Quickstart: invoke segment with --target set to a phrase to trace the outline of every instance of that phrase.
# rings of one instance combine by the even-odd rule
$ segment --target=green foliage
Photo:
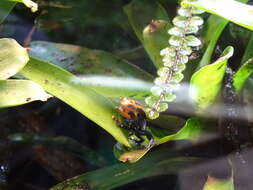
[[[154,176],[168,174],[172,174],[176,173],[182,169],[192,166],[194,164],[199,162],[200,160],[196,158],[186,157],[173,157],[171,153],[168,153],[167,149],[161,149],[161,150],[154,152],[148,157],[146,157],[138,162],[133,164],[118,164],[107,167],[94,171],[86,173],[68,180],[55,186],[50,189],[53,190],[58,190],[63,189],[70,190],[74,189],[76,184],[77,184],[85,188],[89,187],[94,190],[109,190],[140,179],[149,177]]]
[[[246,2],[248,2],[248,0],[240,0],[240,2],[233,0],[221,0],[217,1],[209,0],[198,0],[194,1],[188,0],[184,0],[183,2],[182,0],[182,5],[189,5],[206,11],[207,12],[220,16],[228,20],[244,27],[248,29],[253,30],[253,22],[251,18],[252,18],[253,14],[253,6],[243,4]],[[223,8],[226,7],[226,9]]]
[[[214,63],[203,67],[192,76],[190,83],[190,95],[199,109],[207,108],[209,106],[214,103],[215,100],[221,88],[223,78],[228,61],[229,58],[233,55],[233,51],[234,51],[233,47],[229,46],[224,51],[219,59]]]
[[[20,46],[14,39],[0,39],[0,108],[10,107],[27,103],[37,100],[46,100],[52,95],[62,100],[104,129],[119,142],[114,146],[114,154],[118,160],[130,163],[122,163],[89,172],[68,180],[55,186],[52,190],[64,189],[89,188],[96,190],[109,190],[140,179],[160,175],[174,174],[200,161],[202,159],[187,157],[173,157],[174,152],[168,149],[149,150],[153,147],[137,149],[129,142],[129,132],[119,127],[113,117],[120,117],[115,108],[120,97],[131,97],[139,100],[143,106],[145,97],[150,96],[145,100],[148,105],[159,103],[159,112],[169,111],[155,120],[147,120],[148,131],[154,136],[156,146],[171,141],[185,140],[190,143],[197,142],[206,131],[207,121],[201,117],[205,110],[215,103],[221,91],[228,60],[233,56],[234,48],[229,45],[214,63],[212,59],[217,43],[229,21],[233,22],[251,30],[253,29],[252,15],[253,11],[252,6],[239,3],[248,1],[221,0],[217,1],[211,0],[182,1],[182,6],[178,11],[178,15],[172,21],[175,27],[173,27],[165,9],[157,1],[143,0],[134,0],[123,7],[134,32],[158,71],[159,78],[152,82],[155,77],[127,60],[102,50],[96,50],[82,46],[41,41],[33,41],[30,46],[29,58],[26,49]],[[92,11],[109,3],[97,0],[92,4],[90,0],[73,2],[63,1],[59,4],[44,5],[43,9],[49,12],[41,15],[37,19],[40,28],[53,23],[64,25],[73,19],[73,24],[80,24],[84,26],[97,26],[104,29],[104,22],[111,27],[116,25],[129,32],[130,28],[122,12],[104,10],[96,15]],[[16,144],[42,145],[62,149],[73,154],[82,160],[101,167],[107,164],[103,157],[90,149],[67,137],[53,137],[36,134],[15,134],[8,137],[9,142]],[[192,76],[190,82],[184,79],[190,86],[189,95],[194,100],[193,113],[188,113],[182,118],[180,114],[176,116],[167,114],[178,112],[173,110],[179,103],[183,110],[184,105],[177,102],[168,109],[166,102],[174,101],[176,96],[172,93],[184,76],[183,70]],[[253,71],[252,51],[253,45],[253,34],[242,56],[236,57],[235,63],[242,63],[233,78],[233,86],[238,94],[241,90]],[[0,22],[1,24],[17,2],[23,3],[35,12],[38,5],[29,0],[2,0],[0,4]],[[203,190],[233,190],[233,179],[220,180],[209,177]],[[184,70],[191,56],[203,42],[203,50],[199,63],[195,66],[199,69],[194,73]],[[203,13],[202,9],[215,15],[210,16],[204,25],[200,40],[194,36],[203,23],[203,19],[192,12]],[[102,36],[100,40],[95,40],[99,47],[102,42],[115,41]],[[137,61],[142,61],[143,56],[136,52],[130,52],[125,58],[131,57],[131,53],[137,54]],[[166,85],[171,81],[167,94],[163,93]],[[110,10],[119,10],[114,2]],[[185,5],[190,5],[202,10],[185,7]],[[73,25],[69,24],[65,29],[72,29]],[[221,46],[227,46],[227,41],[223,39],[225,43]],[[85,11],[81,10],[82,6],[87,7]],[[80,11],[86,12],[81,16]],[[78,32],[84,39],[82,32]],[[8,79],[12,77],[21,79]],[[145,139],[144,145],[149,140]],[[123,6],[123,0],[119,4]],[[181,96],[187,96],[187,92]],[[163,4],[167,2],[160,0]],[[169,42],[170,47],[166,48]],[[106,21],[106,17],[111,18]],[[235,53],[239,52],[235,48]]]
[[[16,4],[15,2],[5,1],[0,1],[0,24],[2,23],[11,11],[15,5]]]
[[[56,66],[38,59],[30,58],[30,60],[20,73],[26,77],[42,86],[46,91],[60,99],[70,105],[77,110],[96,123],[110,133],[113,137],[126,146],[130,146],[126,137],[121,128],[118,127],[115,122],[112,118],[112,116],[117,114],[111,101],[91,89],[84,86],[79,83],[80,79],[68,72]]]
[[[7,79],[15,74],[19,71],[25,66],[29,59],[26,49],[20,46],[15,40],[11,39],[3,38],[4,39],[0,39],[0,80],[4,80]]]

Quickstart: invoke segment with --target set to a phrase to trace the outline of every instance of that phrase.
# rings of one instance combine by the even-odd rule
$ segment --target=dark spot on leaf
[[[44,83],[47,84],[48,84],[49,81],[48,80],[44,80]]]
[[[26,100],[27,102],[31,100],[30,96],[29,98],[26,98]]]

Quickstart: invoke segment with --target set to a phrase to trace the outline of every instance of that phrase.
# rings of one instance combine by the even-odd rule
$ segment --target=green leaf
[[[253,46],[253,34],[251,34],[250,40],[249,40],[245,51],[244,52],[243,59],[242,57],[241,63],[244,63],[248,60],[253,57],[253,50],[252,52]]]
[[[188,140],[197,141],[203,129],[204,125],[204,121],[198,118],[191,118],[187,120],[185,124],[179,131],[174,134],[165,136],[163,132],[164,131],[160,131],[160,134],[158,129],[153,128],[149,129],[151,130],[155,140],[155,144],[157,145],[165,143],[169,141],[176,140]],[[133,149],[125,147],[117,143],[114,147],[114,153],[117,159],[123,162],[127,162],[134,163],[140,160],[152,147],[144,149]]]
[[[209,17],[204,27],[203,37],[205,45],[206,44],[208,44],[205,51],[204,55],[203,55],[201,60],[199,63],[198,69],[199,69],[204,66],[210,64],[212,55],[215,48],[217,42],[221,34],[225,27],[225,26],[230,22],[226,20],[215,15],[213,15]]]
[[[169,141],[176,140],[188,140],[197,141],[199,137],[201,132],[202,132],[204,123],[201,119],[197,118],[191,118],[189,119],[188,119],[183,127],[176,133],[172,135],[171,135],[156,139],[156,144],[161,144]]]
[[[165,9],[159,4],[156,2],[148,0],[133,0],[133,1],[124,7],[124,11],[128,17],[130,23],[135,33],[140,41],[143,42],[143,31],[146,26],[153,20],[163,20],[168,21],[169,19]]]
[[[233,179],[232,177],[228,179],[217,179],[213,177],[209,176],[208,177],[207,182],[205,184],[203,190],[234,190],[234,186]]]
[[[253,72],[253,58],[249,59],[245,64],[243,64],[235,74],[233,78],[233,85],[237,93],[241,90],[246,81]]]
[[[160,55],[160,51],[164,48],[168,46],[168,40],[169,38],[168,29],[172,27],[172,24],[166,21],[170,20],[166,12],[162,6],[156,2],[151,1],[147,0],[135,0],[130,3],[123,8],[128,17],[130,23],[136,34],[138,38],[142,43],[149,56],[153,62],[156,67],[158,68],[162,66],[162,58]]]
[[[15,5],[16,4],[15,2],[3,1],[4,0],[0,1],[0,24],[2,23],[9,14]]]
[[[66,71],[56,66],[51,64],[31,57],[29,63],[20,71],[20,75],[21,74],[42,86],[46,91],[60,99],[74,108],[96,123],[103,128],[113,136],[116,140],[120,142],[126,146],[130,146],[127,138],[120,127],[117,126],[115,121],[112,118],[113,115],[118,114],[117,113],[112,102],[103,96],[97,93],[91,89],[79,84],[79,78]]]
[[[26,49],[19,45],[14,39],[3,38],[1,39],[0,40],[0,80],[4,80],[7,79],[15,74],[25,66],[29,59]]]
[[[106,160],[100,155],[91,149],[81,144],[75,140],[68,137],[62,136],[52,137],[38,134],[18,133],[17,134],[13,134],[8,136],[8,139],[10,143],[26,145],[28,144],[33,145],[43,145],[52,148],[57,149],[71,153],[76,156],[80,158],[80,159],[89,163],[95,166],[97,166],[101,167],[106,165]]]
[[[51,190],[58,190],[62,189],[67,190],[74,190],[76,186],[84,188],[88,188],[94,190],[109,190],[144,178],[161,175],[175,174],[181,170],[198,163],[200,159],[188,157],[187,158],[181,157],[173,158],[167,149],[161,149],[152,153],[148,156],[136,163],[130,164],[124,163],[111,166],[83,174],[75,177],[57,185],[51,188]]]
[[[162,20],[154,20],[149,24],[147,25],[143,31],[143,43],[144,47],[151,59],[154,64],[157,68],[159,68],[163,66],[163,60],[162,62],[163,57],[160,55],[160,51],[168,46],[168,40],[170,36],[169,37],[168,31],[171,26],[172,25],[167,22]]]
[[[37,100],[45,101],[52,96],[46,93],[41,86],[31,81],[27,80],[0,80],[0,108],[15,106],[28,103]]]
[[[214,63],[213,64],[202,67],[201,69],[194,73],[191,79],[190,84],[190,96],[194,101],[196,104],[198,108],[202,109],[206,108],[212,104],[215,101],[216,97],[220,90],[222,83],[223,78],[228,61],[228,60],[233,54],[234,49],[230,46],[228,46],[223,52],[220,58]]]
[[[195,0],[193,1],[189,0],[185,0],[180,4],[185,5],[189,5],[206,11],[207,12],[220,16],[228,20],[246,28],[253,30],[253,19],[252,21],[253,13],[253,6],[242,3],[241,2],[247,2],[247,0],[242,0],[239,2],[234,0],[220,0],[216,1],[212,0]]]
[[[105,96],[110,97],[118,97],[129,96],[139,98],[150,94],[150,89],[152,86],[152,76],[146,72],[124,60],[117,57],[107,52],[102,51],[98,50],[91,50],[83,47],[65,44],[60,44],[47,42],[38,41],[32,42],[31,46],[30,55],[43,60],[48,61],[65,69],[80,76],[78,82],[82,85],[89,87]]]

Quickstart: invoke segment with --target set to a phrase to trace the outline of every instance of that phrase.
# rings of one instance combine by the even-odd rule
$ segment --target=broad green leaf
[[[250,40],[249,40],[245,51],[244,52],[243,58],[242,58],[241,62],[242,64],[246,62],[248,60],[253,57],[253,50],[252,52],[253,46],[253,34],[251,34]]]
[[[235,74],[233,78],[233,85],[236,91],[236,92],[240,92],[240,91],[245,83],[246,81],[253,72],[253,58],[249,59],[245,64],[243,64]]]
[[[2,24],[2,23],[9,14],[15,5],[16,4],[15,2],[5,1],[1,0],[3,1],[0,1],[0,24]]]
[[[114,154],[115,156],[119,161],[124,162],[134,163],[140,160],[152,147],[148,148],[140,149],[134,149],[132,150],[125,147],[119,143],[117,143],[114,147]]]
[[[91,50],[83,47],[65,44],[61,44],[46,42],[39,41],[35,42],[32,42],[31,46],[30,55],[40,59],[48,61],[65,69],[75,74],[79,75],[78,81],[80,84],[91,88],[107,97],[118,97],[129,96],[137,98],[150,94],[150,89],[152,86],[152,77],[151,75],[126,61],[110,54],[110,53],[98,50]]]
[[[202,67],[201,69],[194,73],[191,79],[190,84],[190,96],[194,101],[196,104],[198,108],[202,109],[207,107],[213,103],[215,101],[216,97],[220,90],[222,83],[223,78],[228,61],[228,60],[233,54],[233,47],[229,46],[223,52],[221,56],[217,61],[212,64]]]
[[[52,137],[38,134],[18,133],[17,134],[13,134],[8,136],[8,139],[10,143],[26,145],[30,144],[31,145],[43,145],[52,148],[57,149],[71,153],[76,156],[80,158],[80,159],[89,163],[95,166],[97,166],[101,167],[106,165],[106,160],[100,155],[91,149],[81,144],[75,140],[71,138],[63,136]]]
[[[30,0],[2,0],[5,1],[16,2],[23,3],[29,8],[30,8],[32,12],[36,12],[38,9],[38,4]]]
[[[197,118],[192,118],[188,119],[183,127],[177,133],[167,136],[161,138],[157,138],[156,140],[156,144],[161,144],[169,141],[176,140],[188,140],[197,141],[199,137],[201,132],[202,132],[204,123],[201,119]]]
[[[200,162],[200,159],[188,157],[186,158],[182,157],[172,158],[169,149],[162,149],[153,152],[148,156],[138,162],[130,164],[124,163],[111,166],[83,174],[75,177],[57,185],[51,188],[51,190],[57,190],[61,189],[68,190],[74,190],[78,183],[78,187],[87,188],[94,190],[110,190],[123,185],[128,184],[137,180],[149,177],[162,175],[175,174],[180,171],[185,169],[188,167]]]
[[[168,21],[169,19],[165,9],[159,4],[156,2],[148,0],[133,0],[132,2],[128,4],[124,7],[124,11],[128,17],[130,23],[135,33],[140,41],[143,42],[143,31],[146,26],[153,20],[163,20]]]
[[[208,177],[207,182],[205,184],[203,190],[234,190],[234,185],[232,176],[230,179],[217,179],[213,177],[209,176]]]
[[[130,146],[127,138],[120,127],[117,126],[115,121],[112,118],[113,115],[117,114],[112,102],[103,96],[97,93],[91,89],[84,86],[77,82],[80,80],[75,76],[68,72],[52,64],[30,57],[30,61],[28,63],[19,73],[42,86],[46,91],[60,99],[74,108],[106,130],[108,132],[118,141],[126,146]]]
[[[0,80],[0,108],[15,106],[28,103],[37,100],[45,101],[52,96],[46,93],[41,86],[32,81],[26,80]]]
[[[27,50],[21,46],[13,39],[6,38],[2,38],[1,40],[0,38],[0,80],[4,80],[14,75],[25,66],[29,59],[27,52]]]
[[[180,4],[185,5],[189,5],[206,11],[212,14],[214,14],[222,17],[230,21],[242,26],[251,30],[253,30],[253,19],[252,21],[253,13],[253,6],[242,3],[240,2],[247,2],[246,0],[242,0],[239,2],[234,0],[195,0],[193,1],[189,0],[185,0]]]
[[[135,0],[130,3],[123,8],[128,17],[130,23],[136,34],[138,38],[142,43],[149,56],[153,62],[156,67],[158,68],[162,66],[162,58],[160,55],[160,50],[168,46],[169,33],[167,33],[168,29],[172,27],[172,24],[168,22],[169,20],[168,16],[163,8],[156,2],[151,1],[147,0]]]
[[[143,43],[144,47],[151,59],[154,64],[157,68],[159,68],[163,66],[163,60],[162,62],[163,57],[160,55],[160,51],[168,46],[168,42],[169,36],[168,31],[170,27],[171,29],[171,23],[170,25],[167,21],[159,20],[152,20],[150,24],[145,27],[143,31]]]
[[[179,131],[174,134],[165,136],[164,134],[163,136],[161,132],[159,136],[155,135],[159,132],[158,128],[156,132],[154,128],[150,129],[155,139],[155,144],[157,145],[165,143],[169,141],[176,140],[188,140],[197,141],[202,131],[204,126],[204,122],[200,119],[196,118],[191,118],[187,120],[185,124]],[[117,159],[123,162],[128,162],[133,163],[139,161],[152,147],[144,149],[130,149],[119,144],[114,145],[114,153]]]
[[[225,26],[230,22],[226,20],[215,15],[213,15],[209,17],[204,27],[203,39],[205,44],[208,44],[205,51],[204,55],[203,55],[201,60],[199,63],[198,69],[199,69],[204,66],[210,64],[212,55],[215,48],[217,42],[221,34],[225,27]]]

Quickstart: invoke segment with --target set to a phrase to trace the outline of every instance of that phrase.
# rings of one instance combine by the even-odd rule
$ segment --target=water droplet
[[[185,32],[183,28],[175,27],[174,27],[170,29],[169,28],[168,33],[171,35],[183,37],[185,34]]]
[[[201,41],[196,37],[192,35],[188,35],[190,36],[185,37],[185,41],[186,45],[194,47],[199,46],[201,45]]]

